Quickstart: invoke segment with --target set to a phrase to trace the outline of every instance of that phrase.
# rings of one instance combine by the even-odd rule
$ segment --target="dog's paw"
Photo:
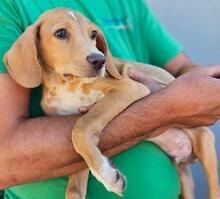
[[[90,169],[92,173],[105,187],[108,191],[113,192],[120,196],[123,196],[123,194],[122,194],[125,189],[126,185],[126,181],[125,176],[123,176],[120,172],[115,166],[112,162],[112,161],[106,158],[105,157],[103,163],[101,166],[98,172],[90,168]]]
[[[70,192],[72,193],[67,193],[65,199],[85,199],[85,197],[81,196],[82,195],[76,192]]]

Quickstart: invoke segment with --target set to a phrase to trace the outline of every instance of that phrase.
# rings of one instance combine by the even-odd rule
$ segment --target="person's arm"
[[[77,118],[73,116],[65,117],[45,117],[29,119],[27,114],[29,98],[29,91],[19,86],[6,74],[0,74],[0,90],[1,88],[0,102],[2,118],[0,121],[0,148],[1,152],[0,161],[0,189],[17,184],[46,179],[59,176],[67,175],[71,173],[76,172],[83,168],[79,157],[74,150],[71,141],[71,131]],[[145,133],[158,129],[160,130],[155,133],[161,133],[169,126],[196,126],[212,124],[220,117],[220,80],[210,77],[220,75],[220,67],[217,66],[193,71],[183,75],[166,88],[143,99],[133,104],[112,121],[105,129],[101,137],[100,147],[108,156],[118,153],[134,144],[136,140],[144,137],[146,138],[152,135],[151,133]]]
[[[172,59],[165,65],[164,69],[171,73],[174,77],[177,77],[193,69],[194,68],[198,67],[198,66],[192,63],[192,62],[184,52],[180,52],[179,54]]]
[[[179,54],[172,59],[165,65],[164,69],[171,73],[174,77],[178,77],[183,74],[197,68],[198,69],[200,67],[205,67],[198,64],[193,64],[191,60],[189,58],[184,52],[180,52]],[[206,67],[215,66],[213,65],[207,65]]]

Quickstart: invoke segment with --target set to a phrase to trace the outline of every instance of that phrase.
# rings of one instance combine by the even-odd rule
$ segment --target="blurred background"
[[[183,46],[187,55],[189,56],[194,63],[201,64],[213,64],[220,63],[220,1],[218,0],[201,1],[201,0],[156,0],[146,0],[146,1],[160,21],[168,30]],[[198,163],[194,164],[192,168],[196,186],[195,187],[196,195],[196,199],[207,199],[207,186],[206,181],[201,167]],[[219,122],[211,127],[215,133],[217,145],[218,157],[220,162],[220,122]],[[219,171],[220,174],[220,168]]]

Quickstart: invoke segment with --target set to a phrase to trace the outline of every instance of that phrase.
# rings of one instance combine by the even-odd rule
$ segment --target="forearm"
[[[101,136],[100,148],[103,150],[104,148],[110,151],[113,146],[120,145],[120,143],[124,143],[129,142],[133,140],[142,140],[159,134],[165,131],[169,127],[172,116],[171,112],[168,116],[167,112],[169,111],[169,103],[166,98],[162,97],[163,93],[161,92],[157,92],[147,97],[142,99],[135,103],[130,106],[113,120],[107,125],[103,132]],[[111,141],[114,140],[114,142]]]
[[[78,116],[69,116],[67,117],[44,117],[24,120],[13,126],[10,131],[2,136],[5,141],[1,144],[0,148],[3,153],[0,158],[1,165],[0,170],[0,182],[5,182],[5,186],[9,186],[22,183],[32,182],[69,174],[80,170],[86,166],[78,154],[74,150],[71,139],[71,131]],[[153,95],[134,104],[116,118],[106,127],[100,140],[100,147],[102,151],[109,156],[114,155],[126,149],[139,142],[145,135],[145,133],[159,127],[163,123],[161,115],[155,114],[155,108],[158,108],[159,101],[159,96],[153,96]]]
[[[86,165],[80,156],[76,153],[72,144],[71,136],[74,125],[79,116],[59,116],[57,117],[42,117],[22,120],[8,128],[6,133],[2,133],[0,138],[1,140],[0,148],[1,152],[0,161],[0,189],[9,186],[36,181],[38,181],[74,173],[79,171],[86,167]],[[109,157],[110,156],[114,155],[137,143],[136,139],[121,146],[117,146],[117,144],[123,144],[116,141],[120,135],[118,137],[114,136],[114,139],[111,139],[110,143],[116,143],[111,145],[112,146],[111,151],[107,151],[107,146],[102,148],[102,150],[107,152]],[[108,137],[104,137],[101,141],[107,142]],[[115,131],[111,131],[110,134]]]
[[[165,67],[166,70],[171,73],[174,77],[178,77],[186,72],[187,72],[194,68],[195,66],[184,52],[182,52],[180,53],[166,64]]]
[[[78,170],[73,163],[79,161],[79,156],[74,151],[71,141],[71,130],[77,117],[71,116],[67,117],[42,117],[31,119],[25,119],[18,122],[11,126],[7,131],[7,133],[1,134],[1,139],[6,140],[1,142],[0,149],[3,152],[0,157],[0,182],[5,182],[5,186],[9,186],[17,184],[46,179],[57,176],[57,171],[71,165],[73,171]],[[68,173],[69,169],[66,169],[64,175]]]

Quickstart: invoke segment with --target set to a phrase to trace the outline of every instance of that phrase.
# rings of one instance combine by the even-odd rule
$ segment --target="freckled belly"
[[[68,115],[77,114],[79,113],[78,109],[82,106],[86,106],[91,105],[100,100],[104,95],[105,94],[100,91],[96,90],[90,92],[86,94],[84,93],[79,89],[72,92],[69,91],[64,88],[57,88],[56,91],[56,95],[52,96],[53,95],[44,95],[42,99],[41,104],[42,108],[47,115]]]

